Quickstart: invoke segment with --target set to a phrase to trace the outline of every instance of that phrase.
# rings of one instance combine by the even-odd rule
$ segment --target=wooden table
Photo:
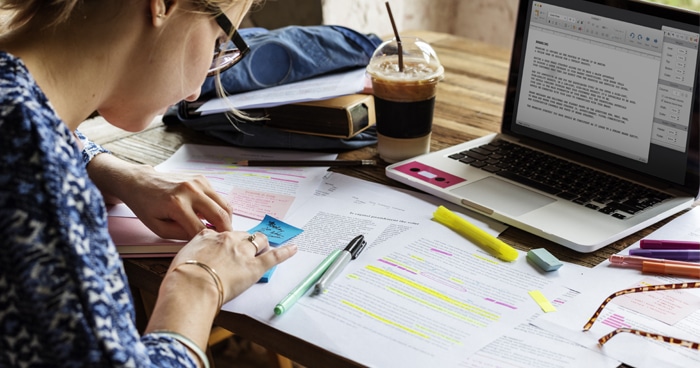
[[[405,33],[420,37],[432,44],[445,68],[445,79],[439,85],[436,103],[431,150],[437,150],[497,131],[500,127],[509,63],[510,51],[448,34],[422,31]],[[150,127],[139,133],[129,133],[110,126],[100,119],[85,122],[80,129],[92,139],[110,150],[117,156],[133,162],[155,165],[165,160],[184,143],[224,145],[221,141],[206,136],[183,127],[167,127],[156,121]],[[250,317],[223,311],[216,319],[216,324],[304,365],[312,367],[323,366],[343,367],[356,365],[352,362],[273,328]],[[616,242],[593,253],[582,254],[512,227],[503,232],[499,237],[504,241],[523,251],[535,248],[545,248],[561,260],[591,267],[598,264],[664,224],[666,220]],[[161,281],[171,259],[126,259],[125,266],[132,287],[155,296]],[[377,159],[381,164],[376,167],[346,168],[332,168],[337,172],[374,182],[405,188],[407,187],[386,177],[384,170],[386,164],[380,160],[375,146],[339,153],[341,159]]]

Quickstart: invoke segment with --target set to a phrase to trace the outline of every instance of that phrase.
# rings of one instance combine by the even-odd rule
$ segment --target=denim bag
[[[349,28],[337,26],[291,26],[273,30],[259,28],[246,28],[238,31],[252,50],[240,62],[221,74],[222,85],[228,94],[233,94],[296,82],[325,74],[366,66],[375,49],[382,41],[377,36],[361,34]],[[202,131],[236,146],[248,147],[314,150],[342,150],[359,148],[376,143],[376,128],[371,127],[349,139],[343,139],[309,135],[290,132],[264,126],[264,122],[237,122],[237,130],[223,114],[216,114],[204,116],[191,116],[187,114],[186,101],[168,110],[163,119],[166,124],[182,123],[192,129]],[[202,99],[206,100],[217,97],[213,78],[208,78],[202,86]]]
[[[364,35],[343,26],[289,26],[271,31],[261,28],[241,29],[239,32],[251,49],[241,62],[221,75],[222,84],[228,94],[232,94],[276,86],[307,79],[329,73],[366,66],[376,48],[383,40],[374,35]],[[210,98],[216,96],[213,78],[208,78],[202,88],[202,94]]]

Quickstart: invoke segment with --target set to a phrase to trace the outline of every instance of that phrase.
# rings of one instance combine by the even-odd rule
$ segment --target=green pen
[[[327,256],[323,261],[282,300],[275,306],[274,311],[275,315],[280,315],[293,306],[293,304],[311,288],[320,278],[341,253],[342,249],[336,249]]]

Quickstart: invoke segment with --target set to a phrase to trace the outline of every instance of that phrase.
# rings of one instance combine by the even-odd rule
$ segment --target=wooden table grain
[[[445,68],[445,78],[439,85],[436,100],[431,150],[437,150],[498,131],[502,114],[511,51],[468,39],[442,33],[417,31],[404,34],[421,37],[432,45]],[[126,132],[113,127],[98,118],[89,120],[81,125],[80,130],[119,157],[132,162],[155,165],[165,160],[184,143],[226,145],[223,142],[181,126],[166,126],[156,120],[146,129],[137,133]],[[312,367],[323,366],[343,367],[357,366],[353,362],[268,326],[249,317],[224,311],[216,318],[216,324],[304,365]],[[592,253],[579,253],[518,229],[510,227],[500,235],[500,239],[520,250],[525,251],[536,248],[545,248],[561,260],[589,267],[594,266],[655,230],[671,219],[667,219]],[[171,259],[161,259],[126,259],[124,263],[132,288],[155,295]],[[340,159],[378,159],[379,165],[375,167],[360,167],[332,168],[337,172],[373,182],[409,189],[404,185],[386,177],[384,170],[386,164],[379,158],[376,146],[338,153]]]

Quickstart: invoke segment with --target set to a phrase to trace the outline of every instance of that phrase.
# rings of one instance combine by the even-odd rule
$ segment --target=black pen
[[[232,163],[237,166],[249,166],[272,167],[323,167],[352,166],[372,166],[376,165],[376,160],[243,160]]]
[[[326,288],[342,271],[350,261],[356,259],[365,246],[366,242],[363,235],[359,235],[351,241],[326,271],[316,284],[314,293],[322,293]]]

